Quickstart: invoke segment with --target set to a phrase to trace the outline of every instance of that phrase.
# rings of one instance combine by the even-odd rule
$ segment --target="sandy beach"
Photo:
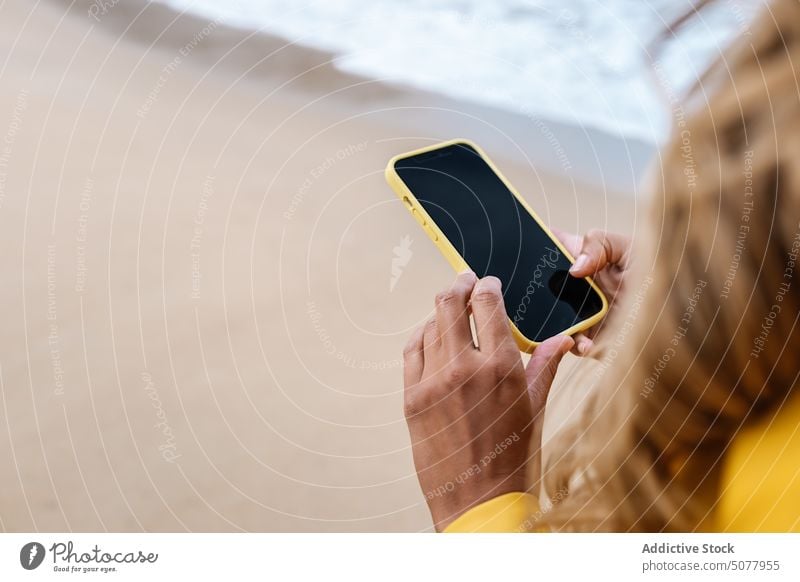
[[[630,233],[642,218],[642,204],[634,193],[635,171],[649,152],[636,143],[628,149],[598,132],[546,122],[524,113],[503,113],[390,83],[343,74],[331,64],[332,55],[142,2],[32,2],[9,0],[0,6],[0,264],[5,275],[0,293],[0,529],[12,531],[426,531],[432,526],[415,476],[402,409],[402,348],[411,330],[431,314],[433,294],[451,281],[453,272],[383,181],[385,162],[397,153],[451,137],[470,137],[482,145],[548,224],[579,233],[595,227]],[[583,395],[561,381],[554,390],[554,404],[568,412]],[[408,258],[399,275],[391,272],[397,246]]]

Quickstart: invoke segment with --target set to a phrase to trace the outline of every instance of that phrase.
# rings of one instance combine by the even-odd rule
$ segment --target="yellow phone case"
[[[464,144],[474,148],[518,200],[570,261],[574,263],[574,258],[554,235],[483,151],[472,141],[465,139],[453,139],[394,156],[388,163],[385,172],[387,182],[435,244],[456,272],[460,272],[471,268],[462,256],[445,236],[396,172],[395,165],[399,160],[456,144]],[[608,311],[608,303],[606,298],[591,278],[586,279],[602,300],[602,310],[589,318],[581,321],[560,333],[570,335],[590,328],[602,319]],[[510,318],[509,320],[513,335],[520,350],[530,353],[539,343],[524,336]]]

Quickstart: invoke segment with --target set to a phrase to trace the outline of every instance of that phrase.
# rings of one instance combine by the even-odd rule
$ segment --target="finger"
[[[563,357],[572,347],[575,342],[568,336],[556,336],[546,340],[536,347],[526,367],[526,376],[533,417],[531,440],[531,456],[529,470],[534,489],[539,491],[542,475],[542,456],[541,452],[544,421],[544,413],[550,389],[554,380],[558,366]]]
[[[630,239],[624,235],[597,230],[592,230],[584,237],[581,251],[569,272],[576,277],[583,277],[592,275],[609,265],[618,265],[624,268],[627,262],[630,245]]]
[[[556,336],[546,340],[536,347],[526,367],[526,379],[534,417],[544,410],[549,392],[560,362],[565,354],[574,346],[574,340],[568,336]]]
[[[424,357],[428,358],[431,356],[437,351],[441,344],[441,338],[440,340],[438,325],[435,317],[431,317],[425,324],[423,328],[423,349]]]
[[[481,279],[476,283],[471,296],[471,306],[475,323],[478,346],[481,351],[492,353],[509,342],[514,343],[505,308],[501,288],[501,282],[495,277],[489,276]]]
[[[424,326],[420,326],[414,330],[403,351],[404,363],[404,384],[406,389],[419,383],[422,377],[424,366],[423,340]]]
[[[450,356],[455,356],[467,349],[474,349],[469,320],[469,300],[477,279],[476,275],[471,270],[459,274],[452,286],[447,290],[437,294],[435,303],[436,307],[435,314],[437,324],[443,347]]]
[[[581,356],[585,356],[593,346],[594,344],[593,340],[587,335],[583,333],[578,333],[573,337],[574,341],[574,345],[571,351],[576,355]]]
[[[573,257],[577,257],[581,250],[582,244],[582,236],[570,233],[555,227],[551,227],[551,230],[556,237]]]

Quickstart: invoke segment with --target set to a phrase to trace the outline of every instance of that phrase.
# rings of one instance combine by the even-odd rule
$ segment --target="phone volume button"
[[[412,214],[419,224],[423,226],[423,227],[426,226],[426,222],[424,218],[416,209],[412,208],[411,211]]]
[[[438,242],[438,236],[435,230],[429,225],[425,227],[430,237],[434,242]]]

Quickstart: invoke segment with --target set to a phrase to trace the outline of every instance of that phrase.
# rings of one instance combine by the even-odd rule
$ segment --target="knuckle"
[[[403,348],[403,356],[406,361],[411,357],[415,355],[419,350],[417,342],[413,338],[407,342]]]
[[[430,406],[432,401],[429,387],[426,382],[421,382],[406,389],[404,396],[404,414],[407,419],[424,413]]]
[[[497,306],[501,301],[501,297],[499,293],[492,289],[480,289],[473,294],[472,298],[472,302],[483,306]]]
[[[613,243],[611,239],[606,236],[601,242],[604,251],[607,259],[611,260],[614,255],[614,247]]]
[[[423,333],[426,338],[429,338],[438,334],[438,327],[435,318],[433,318],[428,320],[425,324]]]
[[[443,306],[448,305],[454,303],[457,299],[457,294],[452,290],[445,290],[436,294],[435,299],[435,304],[438,306]]]
[[[600,229],[594,228],[588,231],[585,236],[585,241],[600,241],[606,238],[606,232]]]
[[[492,376],[495,381],[503,381],[514,375],[514,373],[519,366],[518,365],[521,361],[520,356],[507,350],[499,350],[491,355],[487,362],[488,373]]]
[[[404,358],[415,355],[422,348],[421,343],[421,337],[423,330],[423,326],[418,326],[412,333],[403,347],[403,354]]]
[[[609,233],[605,231],[597,229],[592,229],[587,234],[584,243],[583,251],[588,253],[596,259],[610,261],[613,254],[613,246],[609,237]]]
[[[407,419],[418,415],[424,411],[424,406],[421,405],[420,398],[416,395],[407,394],[404,400],[404,415]]]
[[[451,388],[458,387],[464,385],[471,375],[468,369],[464,366],[457,363],[452,363],[447,366],[443,373],[444,382]]]

